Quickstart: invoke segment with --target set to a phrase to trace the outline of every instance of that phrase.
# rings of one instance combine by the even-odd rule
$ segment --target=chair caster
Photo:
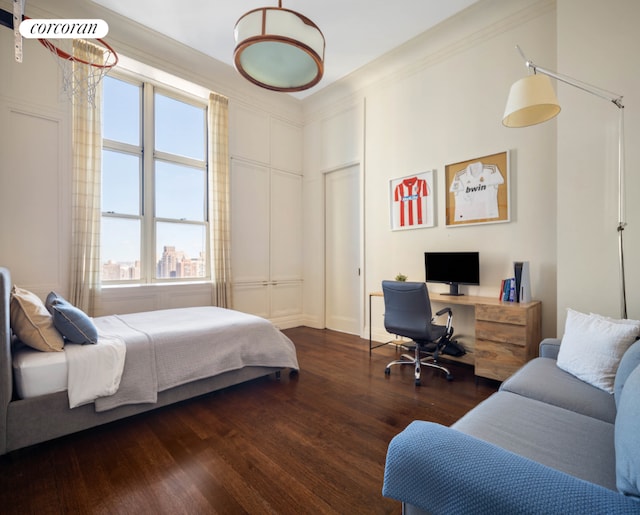
[[[446,380],[450,382],[454,380],[454,379],[453,375],[449,374],[446,375]]]
[[[420,379],[415,379],[415,386],[420,386],[421,384],[421,383]]]
[[[390,371],[390,367],[386,367],[384,372],[386,376],[387,375],[390,375],[391,369]]]

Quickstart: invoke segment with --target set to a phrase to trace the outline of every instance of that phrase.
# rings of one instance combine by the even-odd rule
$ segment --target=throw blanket
[[[126,344],[126,358],[119,389],[114,395],[97,398],[95,402],[96,411],[103,411],[127,404],[157,402],[157,393],[183,384],[249,366],[260,366],[299,369],[294,344],[267,320],[259,317],[223,308],[209,306],[163,310],[97,318],[93,320],[100,332],[122,338]]]
[[[113,395],[118,389],[123,371],[125,360],[126,348],[124,340],[118,336],[101,334],[99,332],[97,345],[83,345],[68,343],[64,346],[68,368],[68,394],[70,409],[94,401],[97,397]]]

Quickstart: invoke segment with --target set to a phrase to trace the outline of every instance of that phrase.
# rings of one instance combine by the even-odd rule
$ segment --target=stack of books
[[[517,302],[517,298],[516,291],[517,291],[516,284],[516,280],[514,276],[513,278],[509,278],[501,280],[501,284],[499,296],[499,300],[513,302]]]

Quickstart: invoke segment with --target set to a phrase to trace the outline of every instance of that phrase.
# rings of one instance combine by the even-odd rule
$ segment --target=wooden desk
[[[504,302],[494,298],[464,295],[459,297],[429,292],[431,302],[453,306],[457,305],[472,306],[475,314],[475,341],[472,349],[467,349],[467,354],[459,358],[446,355],[446,359],[458,360],[473,365],[475,375],[492,379],[503,381],[529,360],[536,356],[541,338],[541,301],[525,303]],[[382,292],[371,292],[369,296],[369,330],[370,348],[377,348],[371,346],[371,297],[383,297]]]

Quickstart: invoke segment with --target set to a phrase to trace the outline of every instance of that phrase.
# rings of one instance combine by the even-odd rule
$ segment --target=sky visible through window
[[[203,222],[206,218],[206,173],[203,169],[156,159],[154,180],[156,191],[156,216],[183,221]],[[206,110],[156,92],[154,96],[155,146],[158,151],[204,161],[205,157],[206,126],[205,122]],[[103,155],[102,211],[137,216],[141,214],[143,189],[140,179],[141,156],[105,149]],[[104,85],[103,135],[106,139],[139,146],[141,142],[140,107],[142,100],[142,86],[109,77],[105,77]],[[101,246],[103,250],[101,262],[112,261],[123,263],[132,263],[140,259],[141,229],[138,219],[114,218],[103,218],[103,226]],[[174,223],[161,223],[157,229],[156,248],[156,260],[161,257],[164,246],[174,246],[176,250],[185,252],[189,258],[198,258],[205,249],[206,237],[203,226]]]

